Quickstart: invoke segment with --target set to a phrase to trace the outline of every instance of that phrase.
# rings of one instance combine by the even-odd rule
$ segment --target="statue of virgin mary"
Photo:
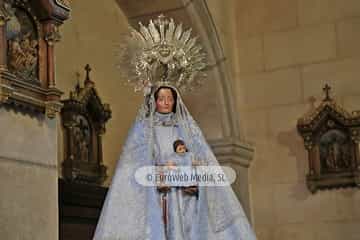
[[[144,167],[166,164],[171,160],[174,153],[173,143],[180,139],[195,158],[201,160],[201,164],[207,166],[219,166],[218,162],[206,141],[200,129],[188,111],[181,97],[180,92],[185,92],[199,85],[198,76],[205,67],[205,56],[195,38],[190,37],[191,30],[183,31],[182,25],[176,25],[172,19],[168,20],[162,16],[154,21],[150,20],[149,26],[143,26],[140,22],[140,31],[132,29],[124,53],[124,59],[133,69],[128,76],[131,82],[135,84],[137,90],[142,89],[145,94],[144,102],[129,133],[108,192],[94,236],[93,240],[240,240],[255,240],[256,237],[238,200],[230,186],[196,186],[170,187],[146,186],[137,181],[135,176],[138,170]]]

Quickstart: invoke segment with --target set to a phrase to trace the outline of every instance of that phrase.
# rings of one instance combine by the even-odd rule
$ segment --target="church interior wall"
[[[269,1],[259,0],[240,0],[235,3],[236,41],[235,48],[237,52],[235,75],[236,93],[239,117],[245,124],[246,138],[255,145],[255,156],[250,171],[251,203],[255,228],[259,239],[272,240],[304,239],[308,240],[357,239],[360,235],[359,229],[360,217],[360,193],[358,189],[342,189],[321,191],[312,195],[307,188],[305,179],[308,167],[307,156],[302,139],[298,134],[296,128],[297,121],[310,107],[309,97],[317,98],[316,105],[324,98],[322,89],[327,82],[332,88],[332,97],[349,111],[358,110],[360,105],[359,62],[359,32],[360,3],[356,1],[326,0],[273,0]]]

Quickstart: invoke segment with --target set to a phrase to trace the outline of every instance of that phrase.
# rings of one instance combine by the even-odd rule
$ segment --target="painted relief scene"
[[[38,77],[38,35],[37,31],[36,26],[32,17],[27,11],[19,7],[12,6],[7,3],[6,7],[9,14],[9,19],[6,30],[6,34],[8,45],[8,64],[10,71],[20,76],[24,79],[32,81],[36,80]]]

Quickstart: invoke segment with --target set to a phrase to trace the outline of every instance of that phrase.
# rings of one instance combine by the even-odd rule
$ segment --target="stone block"
[[[266,138],[257,138],[256,141],[255,148],[254,157],[251,164],[250,173],[250,182],[253,184],[257,183],[256,184],[260,183],[263,184],[267,184],[271,176],[271,169],[272,171],[271,165],[269,161],[266,161],[266,149],[268,142]]]
[[[246,38],[250,36],[258,35],[264,32],[267,32],[283,30],[295,27],[297,23],[296,16],[296,4],[294,0],[240,0],[237,4],[236,17],[237,15],[237,28],[239,32],[239,38]]]
[[[341,219],[337,216],[336,204],[336,193],[331,191],[320,191],[315,194],[310,194],[309,191],[305,203],[305,208],[303,209],[305,213],[306,221],[315,224],[326,221],[333,221]]]
[[[336,2],[333,0],[300,0],[302,1],[297,1],[298,5],[299,24],[301,25],[316,24],[323,23],[327,23],[335,20],[336,16]]]
[[[356,190],[355,191],[355,192],[352,198],[352,199],[354,203],[354,210],[353,208],[354,219],[356,219],[356,221],[360,221],[360,191]]]
[[[281,105],[299,103],[301,98],[300,70],[296,68],[290,68],[292,69],[281,70],[256,74],[242,75],[240,81],[241,79],[241,84],[238,84],[238,88],[240,85],[244,89],[236,89],[239,91],[243,91],[244,105],[249,109],[254,109],[262,107],[268,107],[276,105]]]
[[[305,209],[306,205],[306,197],[308,196],[308,192],[304,184],[275,184],[274,187],[274,199],[275,199],[273,207],[275,211],[274,219],[278,225],[294,223],[304,223],[306,218],[306,213]]]
[[[274,226],[270,225],[265,225],[267,224],[262,225],[258,224],[255,227],[255,231],[257,238],[257,239],[262,240],[277,240],[274,237]]]
[[[303,68],[302,71],[302,78],[304,82],[304,98],[307,99],[311,96],[314,96],[318,99],[324,99],[324,94],[322,89],[327,82],[332,88],[331,94],[336,100],[340,97],[352,95],[360,95],[360,86],[359,81],[360,69],[359,67],[360,63],[360,59],[346,59],[337,61],[310,65]]]
[[[0,143],[0,156],[9,159],[14,159],[20,161],[25,161],[45,165],[57,166],[57,132],[56,123],[57,119],[48,119],[43,116],[35,117],[30,117],[26,115],[3,108],[0,108],[0,130],[1,134]]]
[[[273,185],[271,184],[253,184],[252,197],[252,201],[254,218],[254,222],[256,226],[261,225],[272,225],[275,221],[275,211],[274,207],[273,207],[275,203],[274,200],[274,192]]]
[[[282,225],[274,229],[274,235],[276,240],[316,240],[313,226],[306,225],[306,224],[301,223],[299,224],[292,224]]]
[[[154,13],[164,12],[165,13],[170,10],[180,8],[185,6],[184,1],[178,0],[169,1],[165,0],[155,0],[151,2],[151,4],[146,0],[129,1],[123,0],[119,0],[115,1],[117,2],[119,6],[129,18],[137,16]]]
[[[336,47],[335,26],[332,24],[327,24],[315,26],[299,28],[295,30],[284,32],[278,32],[265,35],[264,42],[265,66],[266,69],[271,69],[278,68],[300,64],[304,64],[316,62],[336,58]]]
[[[326,23],[333,22],[337,20],[341,20],[345,18],[354,17],[360,16],[360,5],[359,1],[355,0],[302,0],[298,1],[298,5],[299,23],[301,25],[313,24]]]
[[[299,142],[301,145],[301,141],[298,140],[295,133],[288,137],[280,140],[277,138],[272,141],[271,142],[267,151],[268,155],[267,161],[271,162],[273,170],[273,177],[270,181],[274,183],[286,183],[290,184],[299,183],[303,183],[306,175],[306,167],[307,159],[303,157],[306,156],[305,152],[295,148],[299,148]],[[276,142],[275,144],[272,142]]]
[[[288,132],[292,132],[297,129],[296,128],[297,121],[307,110],[308,112],[309,106],[306,104],[292,104],[294,105],[282,106],[277,107],[269,110],[269,126],[271,134],[276,137],[277,136],[282,133]]]
[[[268,116],[267,111],[263,110],[256,110],[254,111],[240,111],[239,114],[239,118],[244,120],[243,121],[245,134],[244,134],[247,139],[252,142],[256,140],[259,140],[259,138],[265,138],[269,133],[268,125],[267,124]]]
[[[253,38],[240,39],[238,43],[238,51],[239,71],[244,73],[259,72],[264,70],[264,66],[263,45],[263,41],[262,37],[251,37]]]
[[[359,221],[353,221],[349,222],[330,222],[319,224],[317,228],[316,235],[316,240],[338,240],[340,239],[355,240],[359,239],[360,234]]]
[[[274,184],[287,184],[304,183],[304,180],[306,172],[306,168],[307,164],[306,159],[297,159],[298,156],[293,155],[293,154],[289,148],[282,146],[272,139],[270,138],[266,140],[261,139],[256,141],[255,156],[250,169],[250,180],[252,184],[256,185],[260,184],[265,185]]]
[[[349,20],[343,21],[337,23],[337,31],[338,49],[338,53],[339,57],[343,57],[360,56],[360,19],[353,19]]]
[[[57,172],[56,168],[42,167],[1,158],[0,161],[0,191],[2,194],[0,202],[0,234],[2,239],[41,240],[58,239],[58,217]]]
[[[356,96],[344,96],[343,99],[343,105],[346,110],[350,112],[355,111],[359,111],[360,109],[360,95]]]
[[[251,184],[255,187],[259,184],[268,184],[272,183],[274,175],[273,172],[273,167],[272,163],[265,158],[261,156],[257,156],[257,152],[253,160],[250,170],[250,180]]]
[[[360,197],[359,199],[360,194],[358,193],[358,189],[350,188],[352,189],[341,189],[337,190],[335,198],[336,200],[336,212],[338,219],[344,220],[345,221],[360,220],[358,213],[360,213]]]

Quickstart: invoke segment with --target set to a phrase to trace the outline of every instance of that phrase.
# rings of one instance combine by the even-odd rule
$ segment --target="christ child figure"
[[[168,166],[173,166],[194,167],[195,167],[201,164],[199,162],[195,160],[194,156],[195,155],[188,151],[188,149],[184,141],[179,139],[175,141],[174,141],[173,145],[174,151],[173,157],[174,161],[172,161],[168,162]],[[198,191],[198,187],[196,185],[192,184],[190,185],[184,186],[183,189],[184,193],[186,193],[192,195],[197,195]]]

